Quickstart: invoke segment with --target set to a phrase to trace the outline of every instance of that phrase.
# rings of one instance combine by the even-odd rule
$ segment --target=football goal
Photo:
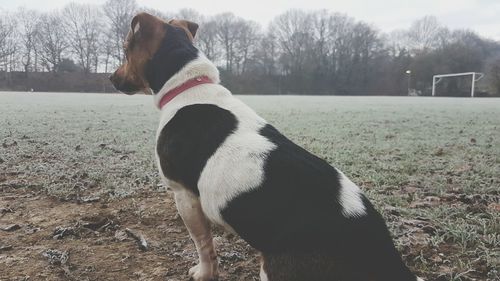
[[[433,76],[432,91],[432,96],[436,96],[436,85],[440,82],[441,82],[442,78],[452,77],[465,76],[471,76],[471,86],[470,93],[471,97],[474,97],[475,89],[475,83],[484,77],[484,73],[474,72],[464,72],[466,73],[461,73],[443,74],[435,75]]]

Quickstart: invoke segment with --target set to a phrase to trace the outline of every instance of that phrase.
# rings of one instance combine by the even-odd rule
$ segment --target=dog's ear
[[[194,38],[198,29],[199,25],[196,23],[190,21],[184,20],[171,19],[168,23],[172,25],[180,27],[187,31],[191,38],[192,39]]]
[[[150,14],[144,12],[140,12],[142,13],[139,13],[135,16],[134,17],[131,22],[131,33],[134,35],[139,34],[137,33],[146,34],[144,35],[150,34],[156,30],[158,26],[162,26],[165,22],[158,18]]]
[[[130,29],[133,34],[137,33],[140,27],[139,16],[140,15],[136,15],[132,20]]]

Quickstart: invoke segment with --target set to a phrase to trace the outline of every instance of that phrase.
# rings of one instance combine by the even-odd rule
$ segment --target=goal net
[[[436,96],[440,94],[437,93],[436,86],[445,78],[457,77],[462,78],[458,80],[456,79],[452,80],[455,89],[456,87],[457,93],[459,88],[463,88],[466,87],[467,94],[468,96],[470,92],[470,96],[473,97],[475,96],[475,92],[476,84],[480,79],[484,77],[484,73],[474,72],[467,72],[463,73],[441,74],[433,76],[432,91],[432,96]],[[447,96],[451,96],[448,93]]]

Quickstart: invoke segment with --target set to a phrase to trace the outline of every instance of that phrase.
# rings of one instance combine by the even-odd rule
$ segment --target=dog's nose
[[[114,75],[116,74],[112,73],[114,74],[109,75],[109,77],[108,77],[110,81],[113,81],[114,79]]]

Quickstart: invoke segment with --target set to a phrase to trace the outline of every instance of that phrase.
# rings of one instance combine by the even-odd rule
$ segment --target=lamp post
[[[408,96],[410,96],[411,79],[411,75],[412,71],[410,70],[406,70],[406,74],[408,75]]]

